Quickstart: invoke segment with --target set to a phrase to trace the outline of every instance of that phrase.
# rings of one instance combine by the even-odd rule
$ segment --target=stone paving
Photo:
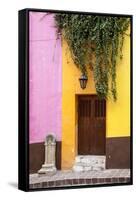
[[[94,171],[78,172],[74,172],[69,170],[63,171],[61,170],[60,172],[59,170],[53,175],[45,175],[31,174],[29,178],[29,185],[30,189],[41,188],[59,187],[68,186],[87,185],[95,185],[104,184],[123,183],[130,183],[130,170],[128,169],[106,169],[108,170],[98,171]]]

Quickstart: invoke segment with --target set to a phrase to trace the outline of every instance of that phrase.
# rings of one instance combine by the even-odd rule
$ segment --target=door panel
[[[106,124],[106,119],[105,121],[106,115],[106,104],[105,100],[99,100],[97,96],[95,95],[85,95],[83,96],[79,96],[78,101],[78,154],[83,155],[104,155],[105,153],[105,142]]]

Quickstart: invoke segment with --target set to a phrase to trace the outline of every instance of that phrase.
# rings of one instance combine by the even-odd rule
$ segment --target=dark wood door
[[[105,153],[106,125],[106,102],[107,101],[98,99],[97,95],[86,95],[82,96],[79,96],[78,99],[78,154],[81,155],[104,155]]]

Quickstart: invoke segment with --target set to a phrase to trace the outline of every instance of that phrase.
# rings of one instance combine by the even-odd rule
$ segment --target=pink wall
[[[29,33],[30,33],[29,38],[29,67],[30,71],[29,82],[30,86],[29,91],[29,105],[30,109],[29,111],[30,131],[29,129],[30,135],[30,143],[34,143],[43,141],[48,133],[53,132],[57,140],[61,140],[61,105],[62,81],[61,83],[62,75],[62,60],[61,45],[61,41],[56,39],[56,30],[54,26],[54,21],[53,14],[49,14],[37,12],[30,12],[29,17],[29,21],[30,26]]]

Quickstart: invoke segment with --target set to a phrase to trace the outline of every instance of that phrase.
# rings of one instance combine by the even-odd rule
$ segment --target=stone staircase
[[[105,170],[106,156],[102,156],[90,155],[80,155],[76,156],[75,162],[73,167],[73,171],[81,172],[82,171],[98,171]]]

